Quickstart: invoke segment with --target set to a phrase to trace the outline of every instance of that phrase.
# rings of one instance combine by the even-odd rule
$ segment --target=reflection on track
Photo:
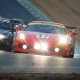
[[[80,44],[78,43],[77,42],[76,46],[75,54],[74,58],[64,58],[61,56],[52,55],[37,53],[28,53],[30,54],[22,53],[6,52],[2,50],[0,50],[0,74],[1,72],[18,73],[23,73],[21,72],[25,73],[23,72],[28,73],[37,73],[35,72],[40,73],[71,73],[73,72],[80,73],[80,54],[78,52],[80,51],[76,48],[79,48],[79,46],[77,46],[77,44]]]
[[[19,73],[19,72],[23,73],[21,72],[25,73],[23,72],[31,73],[29,72],[33,73],[31,72],[36,73],[34,72],[43,73],[47,72],[52,73],[57,73],[55,72],[60,73],[64,73],[69,72],[67,73],[75,72],[80,73],[80,63],[79,59],[76,58],[78,57],[72,58],[74,59],[70,58],[65,58],[58,56],[50,55],[46,55],[42,54],[44,55],[30,53],[30,54],[23,53],[19,53],[9,52],[0,51],[0,72]]]
[[[77,39],[75,47],[75,54],[74,58],[80,58],[80,43]]]
[[[75,52],[74,58],[79,59],[80,59],[80,54],[76,54]]]

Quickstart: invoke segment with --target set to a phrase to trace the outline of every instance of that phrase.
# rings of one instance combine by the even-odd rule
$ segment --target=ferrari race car
[[[73,58],[74,56],[75,40],[72,40],[75,38],[73,38],[76,34],[76,33],[75,31],[73,35],[73,31],[71,34],[67,32],[67,31],[66,27],[62,24],[53,22],[39,21],[32,21],[34,22],[30,22],[27,26],[27,27],[24,28],[23,31],[18,31],[14,38],[14,51],[17,52],[27,52],[25,53],[32,52],[38,52],[47,54],[51,54],[60,55],[64,57],[68,57]]]

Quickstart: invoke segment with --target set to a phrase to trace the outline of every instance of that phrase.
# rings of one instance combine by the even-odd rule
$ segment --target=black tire
[[[72,48],[71,47],[70,52],[68,56],[62,56],[68,58],[73,58],[74,56],[74,48]]]
[[[6,46],[4,50],[4,51],[11,52],[12,50],[12,48],[8,46]]]
[[[12,49],[12,44],[10,47],[9,45],[7,51],[10,52],[12,52],[13,48]]]
[[[74,56],[74,48],[71,48],[71,50],[69,56],[71,58],[75,57]]]
[[[8,42],[8,46],[6,43],[5,50],[5,51],[9,52],[13,51],[13,44],[14,44],[13,40],[13,36],[9,36]]]

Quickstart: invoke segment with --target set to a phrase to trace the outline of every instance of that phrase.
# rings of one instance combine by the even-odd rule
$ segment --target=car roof
[[[54,22],[42,21],[33,21],[27,24],[30,25],[47,25],[59,27],[64,28],[66,28],[63,24]]]

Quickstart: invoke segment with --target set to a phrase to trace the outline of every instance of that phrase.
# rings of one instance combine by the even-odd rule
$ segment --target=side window
[[[11,27],[9,23],[4,23],[2,26],[7,29],[11,30]]]

